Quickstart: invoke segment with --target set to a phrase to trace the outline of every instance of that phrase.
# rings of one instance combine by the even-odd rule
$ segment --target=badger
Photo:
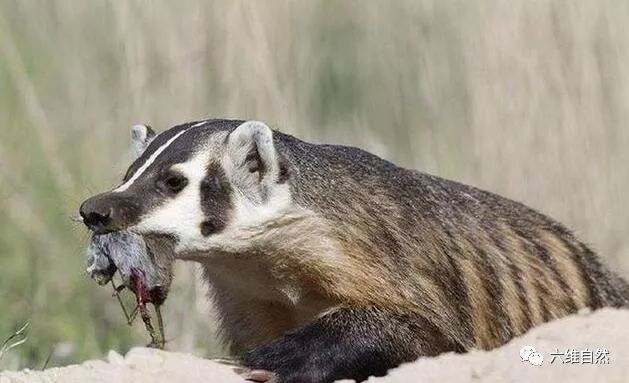
[[[262,122],[213,119],[182,124],[133,144],[144,151],[131,165],[119,186],[85,200],[79,209],[85,225],[97,235],[128,230],[142,236],[149,249],[159,248],[159,253],[200,263],[220,319],[223,337],[246,368],[271,372],[278,382],[329,382],[339,379],[365,380],[370,376],[382,376],[391,368],[422,356],[498,347],[532,327],[586,308],[629,306],[629,285],[603,265],[595,253],[558,222],[524,205],[489,192],[417,171],[402,168],[363,150],[347,146],[312,144],[272,129]]]

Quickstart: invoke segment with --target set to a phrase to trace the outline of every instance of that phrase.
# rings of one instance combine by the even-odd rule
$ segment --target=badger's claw
[[[276,382],[277,378],[276,374],[272,372],[265,370],[256,369],[254,370],[246,370],[239,373],[240,376],[246,380],[254,382],[258,382],[271,383]]]

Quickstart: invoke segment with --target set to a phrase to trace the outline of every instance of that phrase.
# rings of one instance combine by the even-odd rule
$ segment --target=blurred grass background
[[[88,237],[84,229],[70,222],[83,198],[117,184],[129,163],[128,126],[146,122],[160,131],[180,122],[209,117],[253,118],[308,140],[359,145],[395,162],[488,189],[536,207],[572,227],[622,275],[629,277],[629,169],[629,3],[620,1],[394,1],[177,1],[103,1],[99,2],[0,0],[0,341],[29,320],[29,340],[3,357],[0,368],[40,368],[50,355],[49,365],[60,365],[101,356],[111,348],[124,352],[130,347],[148,342],[142,326],[127,327],[115,299],[85,276],[83,252]],[[166,304],[168,349],[220,356],[204,291],[191,264],[179,263],[173,292]]]

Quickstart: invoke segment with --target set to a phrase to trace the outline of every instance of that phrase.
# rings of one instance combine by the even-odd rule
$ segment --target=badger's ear
[[[233,171],[239,180],[246,184],[254,182],[266,184],[277,182],[281,182],[281,174],[284,173],[282,157],[277,151],[274,144],[272,130],[264,123],[257,121],[247,121],[238,126],[235,130],[230,133],[227,142],[227,154],[231,161],[233,167]]]
[[[131,141],[134,158],[140,157],[141,155],[149,145],[156,135],[150,126],[146,125],[135,125],[131,127]]]

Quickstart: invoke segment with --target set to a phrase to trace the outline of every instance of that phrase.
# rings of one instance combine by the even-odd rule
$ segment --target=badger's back
[[[413,310],[427,319],[462,350],[474,347],[493,348],[539,324],[587,308],[629,305],[629,288],[625,282],[603,267],[594,253],[557,222],[521,204],[488,192],[420,172],[404,169],[359,149],[342,146],[309,144],[287,135],[275,132],[275,141],[291,168],[294,179],[292,193],[297,203],[323,217],[330,225],[344,252],[353,262],[335,271],[340,284],[355,283],[355,290],[348,294],[347,288],[339,288],[337,294],[348,301],[392,306],[401,311]]]

